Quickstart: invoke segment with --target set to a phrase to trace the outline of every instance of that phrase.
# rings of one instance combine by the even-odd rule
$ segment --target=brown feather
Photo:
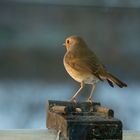
[[[117,78],[111,74],[109,73],[107,73],[107,80],[111,86],[110,82],[111,83],[113,84],[114,83],[120,87],[120,88],[125,87],[127,87],[127,83],[126,85],[125,83],[121,81]]]
[[[82,74],[82,72],[85,73],[90,73],[94,75],[99,79],[101,80],[103,79],[99,76],[102,75],[99,73],[103,70],[103,66],[96,56],[91,50],[87,49],[86,50],[81,52],[81,51],[77,49],[77,50],[76,54],[78,55],[74,55],[74,53],[70,51],[67,54],[65,58],[65,62],[69,65],[74,69],[81,72]],[[72,56],[74,57],[71,57]],[[81,57],[82,56],[84,57]]]

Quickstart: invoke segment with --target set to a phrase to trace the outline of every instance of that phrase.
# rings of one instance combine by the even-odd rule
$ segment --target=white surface
[[[29,129],[31,130],[25,129],[14,129],[16,130],[12,129],[14,130],[0,130],[0,140],[56,140],[57,132],[54,130],[49,130],[45,129],[39,130],[33,130]],[[62,140],[62,138],[60,139]]]
[[[140,132],[136,131],[124,131],[123,134],[123,140],[140,140]]]
[[[54,130],[41,129],[37,130],[36,128],[36,130],[30,129],[15,129],[11,130],[0,130],[0,140],[55,140],[57,135],[57,132]],[[123,134],[123,140],[140,140],[140,132],[132,131],[124,131]],[[63,139],[62,137],[61,140]]]

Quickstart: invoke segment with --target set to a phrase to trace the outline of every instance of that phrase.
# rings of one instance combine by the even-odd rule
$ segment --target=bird
[[[69,75],[76,81],[80,83],[80,87],[70,100],[71,102],[76,101],[76,97],[80,94],[81,90],[84,88],[85,84],[89,84],[92,85],[91,91],[87,99],[87,102],[92,102],[92,97],[93,93],[95,90],[97,82],[102,81],[107,81],[111,87],[114,87],[114,84],[120,87],[120,88],[127,87],[127,84],[123,82],[113,75],[107,71],[106,67],[105,67],[96,55],[88,46],[85,41],[81,37],[74,35],[71,36],[66,38],[65,42],[64,44],[66,48],[66,52],[63,59],[63,63],[66,70]]]

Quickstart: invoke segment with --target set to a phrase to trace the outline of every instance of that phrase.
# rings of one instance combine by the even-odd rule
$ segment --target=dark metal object
[[[113,110],[101,106],[100,103],[93,103],[81,102],[75,103],[60,101],[49,101],[47,116],[47,128],[51,128],[59,130],[61,130],[61,132],[65,138],[65,139],[74,140],[121,140],[122,138],[122,125],[121,121],[115,118],[114,119],[114,114]]]

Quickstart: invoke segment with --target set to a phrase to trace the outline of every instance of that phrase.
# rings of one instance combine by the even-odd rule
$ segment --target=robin
[[[126,84],[107,71],[105,67],[98,58],[92,50],[88,47],[86,43],[81,37],[75,36],[71,36],[67,38],[66,39],[65,44],[67,52],[66,53],[63,60],[64,66],[66,70],[73,79],[80,83],[80,85],[81,85],[79,89],[74,95],[71,99],[71,101],[75,101],[75,100],[77,96],[83,88],[85,84],[91,84],[92,86],[91,92],[87,100],[87,101],[91,102],[92,100],[92,95],[95,89],[97,81],[107,81],[111,87],[114,87],[114,83],[115,84],[121,88],[123,87],[127,87],[127,84]]]

